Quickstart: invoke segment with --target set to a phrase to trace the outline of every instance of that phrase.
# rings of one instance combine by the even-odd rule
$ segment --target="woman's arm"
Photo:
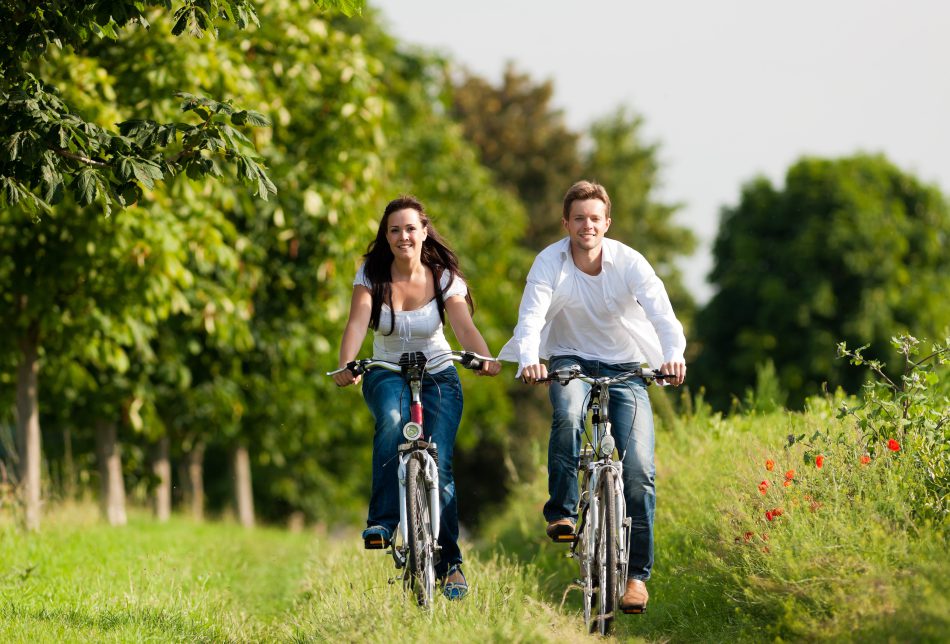
[[[350,362],[355,360],[365,337],[370,319],[372,303],[372,295],[368,288],[361,285],[355,285],[353,292],[348,320],[344,330],[340,346],[338,367],[343,368]],[[358,383],[362,377],[353,375],[349,370],[345,370],[332,376],[338,386],[345,386]]]
[[[453,296],[445,299],[445,311],[455,336],[465,350],[486,356],[492,355],[489,348],[475,325],[470,313],[467,302],[463,296]],[[484,361],[480,370],[477,374],[494,376],[500,372],[501,364],[495,361]]]

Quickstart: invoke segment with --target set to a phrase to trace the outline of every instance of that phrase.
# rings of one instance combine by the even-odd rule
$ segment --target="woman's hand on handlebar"
[[[498,361],[483,360],[481,362],[481,366],[475,373],[480,376],[496,376],[501,370],[502,364]]]
[[[343,387],[359,383],[361,379],[361,375],[355,376],[349,368],[343,368],[343,370],[332,375],[332,377],[338,387]]]
[[[522,370],[521,377],[524,382],[530,384],[539,384],[538,380],[544,379],[548,376],[547,367],[543,364],[526,365]]]

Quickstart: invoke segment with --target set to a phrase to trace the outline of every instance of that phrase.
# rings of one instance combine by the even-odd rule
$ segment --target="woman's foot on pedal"
[[[365,549],[383,549],[389,546],[391,539],[391,532],[385,527],[379,525],[375,525],[365,529],[362,534]]]
[[[574,521],[566,517],[549,522],[546,531],[547,536],[555,542],[572,542],[576,540],[574,533]]]
[[[449,567],[447,574],[443,579],[443,595],[450,600],[461,600],[468,592],[468,584],[462,572],[460,565],[456,564]]]
[[[620,601],[620,607],[623,613],[628,614],[640,614],[646,612],[646,607],[649,597],[644,581],[637,579],[628,579],[625,592]]]

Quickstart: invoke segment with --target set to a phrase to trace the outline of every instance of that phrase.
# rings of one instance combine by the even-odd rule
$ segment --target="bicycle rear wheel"
[[[425,479],[425,462],[423,453],[412,453],[407,464],[406,488],[408,547],[407,586],[414,592],[418,604],[423,607],[430,607],[435,589],[434,551],[435,547],[431,526],[428,490]]]
[[[620,529],[620,501],[616,493],[616,472],[609,468],[603,468],[597,492],[598,514],[598,522],[596,529],[594,555],[592,564],[594,579],[594,600],[596,611],[588,624],[589,632],[607,635],[611,629],[619,595],[619,554],[620,540],[622,533]]]

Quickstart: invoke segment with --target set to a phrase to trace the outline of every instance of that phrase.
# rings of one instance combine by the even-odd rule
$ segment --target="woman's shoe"
[[[468,585],[463,573],[459,564],[453,564],[449,569],[444,579],[444,583],[442,591],[444,596],[450,600],[461,600],[468,592]]]
[[[383,526],[375,525],[364,530],[362,534],[365,549],[383,549],[389,546],[391,541],[391,534],[389,530]]]

